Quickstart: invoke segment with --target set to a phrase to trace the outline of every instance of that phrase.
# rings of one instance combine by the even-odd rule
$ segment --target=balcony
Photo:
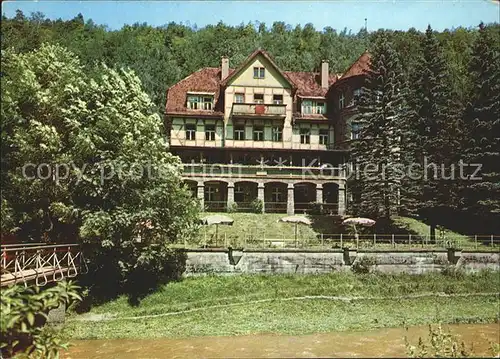
[[[284,119],[286,115],[286,104],[265,104],[233,103],[232,110],[233,117],[259,117],[280,119],[282,118]]]
[[[231,164],[233,165],[223,164],[209,164],[191,163],[189,164],[183,164],[184,170],[183,177],[220,177],[236,179],[254,179],[258,178],[269,179],[291,179],[314,180],[343,179],[346,177],[341,167],[306,167],[284,166],[262,166]]]

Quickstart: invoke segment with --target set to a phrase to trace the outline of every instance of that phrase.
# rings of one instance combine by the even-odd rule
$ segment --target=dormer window
[[[211,95],[189,95],[188,93],[187,102],[187,108],[193,110],[212,110],[213,106],[213,101],[214,97]]]
[[[303,100],[302,103],[302,114],[325,114],[326,112],[326,105],[324,101],[307,100]]]
[[[259,79],[264,79],[265,77],[265,68],[263,67],[255,67],[253,68],[254,74],[254,78]]]

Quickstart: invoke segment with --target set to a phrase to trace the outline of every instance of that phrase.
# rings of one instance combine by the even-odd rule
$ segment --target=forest
[[[373,75],[385,67],[391,68],[395,78],[383,80],[400,88],[396,98],[390,93],[388,99],[400,104],[394,116],[387,120],[384,106],[371,91],[365,91],[361,108],[366,124],[362,133],[365,138],[379,137],[384,145],[376,150],[362,141],[353,150],[353,155],[360,162],[378,161],[381,152],[394,163],[421,162],[423,155],[448,167],[460,160],[485,161],[483,171],[490,175],[485,181],[472,184],[459,180],[416,182],[407,183],[393,179],[369,183],[361,179],[352,184],[354,211],[387,216],[400,213],[417,214],[433,224],[445,224],[466,232],[498,231],[499,202],[499,167],[498,116],[500,25],[496,23],[472,28],[457,28],[436,32],[429,27],[424,33],[413,28],[403,31],[376,30],[370,32],[363,28],[356,32],[346,29],[339,30],[328,27],[317,29],[311,24],[293,26],[282,22],[268,24],[256,22],[231,26],[221,23],[201,27],[170,22],[158,27],[137,23],[112,31],[79,14],[71,20],[49,20],[41,13],[24,14],[18,10],[13,18],[2,17],[1,49],[13,54],[26,54],[48,43],[60,46],[76,56],[89,76],[103,68],[132,70],[140,80],[143,91],[149,95],[155,112],[163,118],[166,88],[204,66],[219,67],[221,56],[230,56],[230,67],[236,67],[257,48],[266,49],[282,69],[292,71],[318,71],[322,60],[328,60],[332,72],[343,73],[367,48],[379,62],[372,70]],[[384,138],[395,131],[407,142],[390,143]],[[404,156],[391,159],[391,146],[404,147]],[[374,113],[376,107],[381,111],[378,120],[367,121]],[[456,221],[458,215],[464,215],[465,220]],[[366,195],[355,195],[363,189]],[[385,83],[378,83],[381,92]],[[392,193],[400,193],[397,200]]]

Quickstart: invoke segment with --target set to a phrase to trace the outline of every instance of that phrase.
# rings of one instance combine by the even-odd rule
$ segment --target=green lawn
[[[214,225],[210,226],[202,226],[196,241],[189,243],[179,243],[180,246],[199,247],[205,245],[209,246],[228,247],[259,248],[277,246],[295,247],[295,225],[288,223],[279,222],[279,218],[287,216],[283,214],[224,213],[234,219],[234,224],[230,226],[222,225],[218,226],[217,240],[215,234],[216,230]],[[309,248],[356,247],[355,242],[347,234],[353,230],[340,224],[341,220],[337,217],[325,216],[308,216],[312,221],[312,226],[298,225],[298,247]],[[393,217],[394,225],[400,239],[404,238],[404,243],[399,243],[395,246],[400,249],[422,248],[422,238],[427,238],[429,231],[429,226],[415,219],[406,217]],[[448,230],[444,232],[446,239],[453,239],[454,243],[461,248],[476,248],[474,241],[463,235]],[[361,235],[362,239],[359,244],[359,248],[374,248],[371,235]],[[380,240],[376,241],[375,249],[388,249],[395,248],[386,237],[385,244]],[[443,243],[433,244],[425,244],[425,248],[445,248],[447,244]],[[478,249],[499,249],[479,244]],[[409,233],[413,234],[413,242],[407,243]],[[203,213],[199,216],[206,216],[217,213]],[[340,241],[340,233],[344,235],[342,243]],[[332,239],[329,235],[335,235]]]
[[[65,335],[74,339],[180,337],[208,335],[229,335],[263,333],[305,334],[309,333],[399,326],[429,324],[440,320],[446,323],[475,322],[493,322],[499,319],[499,299],[500,285],[497,272],[482,272],[477,274],[457,277],[436,273],[416,276],[404,275],[356,275],[349,273],[334,273],[326,275],[277,275],[273,276],[247,275],[224,277],[187,278],[180,282],[169,284],[142,300],[138,306],[130,306],[125,296],[97,307],[92,308],[90,312],[80,315],[73,314],[68,318],[64,330]],[[445,297],[435,295],[439,293],[459,296]],[[114,320],[96,320],[111,315]],[[93,319],[98,321],[86,321],[81,319]],[[474,295],[479,293],[491,293],[484,295]]]

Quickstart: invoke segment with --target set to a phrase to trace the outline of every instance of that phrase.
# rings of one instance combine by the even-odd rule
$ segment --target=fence
[[[185,247],[226,247],[254,249],[275,248],[322,249],[339,249],[344,248],[369,249],[440,249],[453,248],[467,250],[500,250],[500,235],[481,235],[453,237],[449,236],[437,236],[433,239],[428,236],[423,236],[408,234],[372,234],[366,235],[360,234],[356,236],[352,234],[320,234],[315,237],[302,237],[292,238],[284,236],[280,238],[271,238],[262,233],[248,233],[238,237],[229,236],[224,233],[216,237],[205,233],[198,243],[192,245],[184,244]]]

